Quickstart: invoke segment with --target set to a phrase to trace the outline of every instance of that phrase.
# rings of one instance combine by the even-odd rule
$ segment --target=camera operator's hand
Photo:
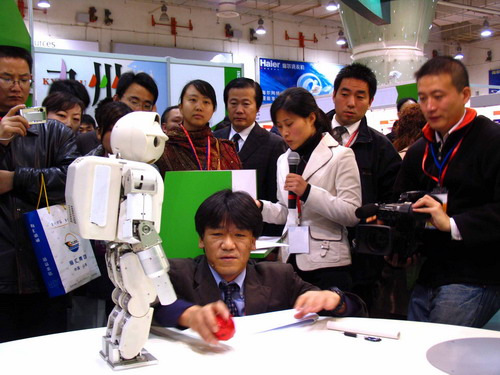
[[[17,134],[23,136],[27,135],[27,129],[29,128],[29,124],[27,120],[23,117],[15,114],[21,109],[26,107],[22,104],[11,108],[4,117],[0,120],[0,143],[7,145],[13,137]]]
[[[301,197],[304,193],[306,190],[308,183],[304,180],[302,176],[297,174],[291,173],[289,173],[286,177],[284,188],[285,190],[290,191],[294,193],[298,196]]]
[[[414,212],[421,213],[427,213],[431,215],[431,222],[438,230],[446,232],[451,232],[450,218],[445,212],[441,203],[437,201],[430,196],[426,194],[425,196],[416,201],[412,206]]]
[[[385,261],[393,267],[400,268],[407,268],[414,264],[416,264],[419,260],[419,255],[415,254],[405,260],[406,259],[399,259],[399,254],[395,253],[397,254],[392,254],[388,256],[384,256]]]

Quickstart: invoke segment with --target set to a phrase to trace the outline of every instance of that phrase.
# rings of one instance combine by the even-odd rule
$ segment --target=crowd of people
[[[259,83],[247,78],[237,78],[226,85],[223,95],[228,118],[213,131],[208,125],[218,105],[214,88],[201,78],[190,81],[182,89],[178,106],[168,107],[161,117],[162,129],[170,137],[156,166],[162,175],[171,171],[257,169],[257,200],[242,192],[220,191],[204,200],[194,218],[203,255],[193,259],[171,259],[170,277],[179,298],[172,306],[155,305],[155,319],[159,324],[195,329],[207,342],[216,343],[216,316],[248,315],[296,307],[298,317],[311,312],[337,316],[407,317],[412,320],[482,327],[500,308],[500,256],[494,249],[500,240],[500,155],[500,126],[465,106],[471,95],[467,70],[461,62],[448,57],[435,57],[424,64],[415,74],[419,97],[398,101],[398,121],[390,138],[370,127],[366,115],[378,89],[375,74],[367,67],[356,62],[341,69],[334,82],[333,96],[334,110],[324,114],[309,91],[297,87],[285,89],[271,105],[271,118],[278,134],[265,130],[255,121],[264,97]],[[94,120],[85,113],[90,101],[85,87],[76,80],[55,81],[43,103],[47,110],[47,122],[31,125],[19,112],[27,102],[31,86],[32,57],[25,49],[0,45],[0,342],[68,330],[72,296],[48,297],[23,220],[23,213],[36,209],[43,174],[50,204],[63,203],[67,167],[79,156],[91,155],[105,157],[112,153],[110,140],[115,122],[132,111],[155,111],[159,90],[149,74],[126,72],[120,77],[115,95],[98,103]],[[418,190],[425,192],[413,205],[413,212],[429,214],[429,228],[424,231],[418,251],[407,259],[356,252],[357,209],[365,205],[396,202],[401,193]],[[282,235],[287,243],[273,259],[256,262],[249,258],[259,235]],[[103,299],[112,287],[106,274],[104,262],[105,243],[94,242],[94,250],[102,271],[101,282],[88,284],[86,289]],[[290,170],[290,158],[297,158],[296,169]]]

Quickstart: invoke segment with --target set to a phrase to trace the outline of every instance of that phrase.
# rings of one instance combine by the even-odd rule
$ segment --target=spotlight
[[[169,21],[169,17],[167,13],[167,6],[164,1],[161,7],[161,14],[159,18],[159,21],[162,22],[167,22]]]
[[[457,52],[454,57],[454,58],[458,60],[462,60],[464,57],[463,52],[462,54],[462,50],[460,46],[457,47]]]
[[[334,11],[338,10],[339,6],[338,5],[335,1],[330,1],[326,6],[326,10],[329,11]]]
[[[346,37],[345,39],[344,33],[341,29],[338,34],[338,38],[336,42],[337,45],[342,46],[346,44],[347,42]]]
[[[492,31],[490,28],[489,23],[487,19],[485,19],[483,24],[483,28],[481,30],[481,36],[483,37],[487,37],[491,36],[493,32]]]
[[[37,6],[41,8],[50,8],[51,4],[50,4],[49,0],[40,0],[39,2],[38,0]]]
[[[263,35],[266,34],[266,30],[263,25],[264,24],[264,20],[260,17],[258,21],[258,26],[255,32],[259,35]]]

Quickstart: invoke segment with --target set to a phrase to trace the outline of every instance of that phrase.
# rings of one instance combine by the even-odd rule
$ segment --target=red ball
[[[233,337],[235,332],[235,328],[234,323],[231,317],[231,315],[228,320],[224,320],[221,316],[217,315],[216,317],[218,326],[219,326],[219,330],[214,334],[218,340],[222,340],[223,341],[228,340]]]

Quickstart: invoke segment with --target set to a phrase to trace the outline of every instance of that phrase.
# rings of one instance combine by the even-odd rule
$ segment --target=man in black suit
[[[263,129],[255,120],[263,99],[262,89],[258,83],[248,78],[239,78],[232,80],[224,89],[224,99],[231,126],[215,131],[214,134],[217,138],[233,140],[244,169],[257,169],[257,195],[259,199],[277,202],[276,187],[276,176],[277,160],[280,155],[286,151],[287,146],[282,138]],[[263,235],[281,235],[283,227],[270,224],[266,224],[263,231]]]
[[[358,63],[354,63],[343,68],[335,78],[333,100],[336,108],[327,114],[332,124],[333,137],[341,144],[352,149],[355,155],[360,174],[362,191],[362,204],[389,202],[393,201],[393,187],[401,162],[401,158],[389,140],[381,133],[369,126],[365,115],[373,102],[377,87],[376,76],[370,68]],[[375,302],[377,290],[376,283],[380,278],[384,262],[383,258],[377,255],[360,254],[354,253],[352,258],[354,292],[359,294],[368,304],[371,315],[375,315],[372,309]],[[352,229],[349,234],[353,237],[354,232]]]

